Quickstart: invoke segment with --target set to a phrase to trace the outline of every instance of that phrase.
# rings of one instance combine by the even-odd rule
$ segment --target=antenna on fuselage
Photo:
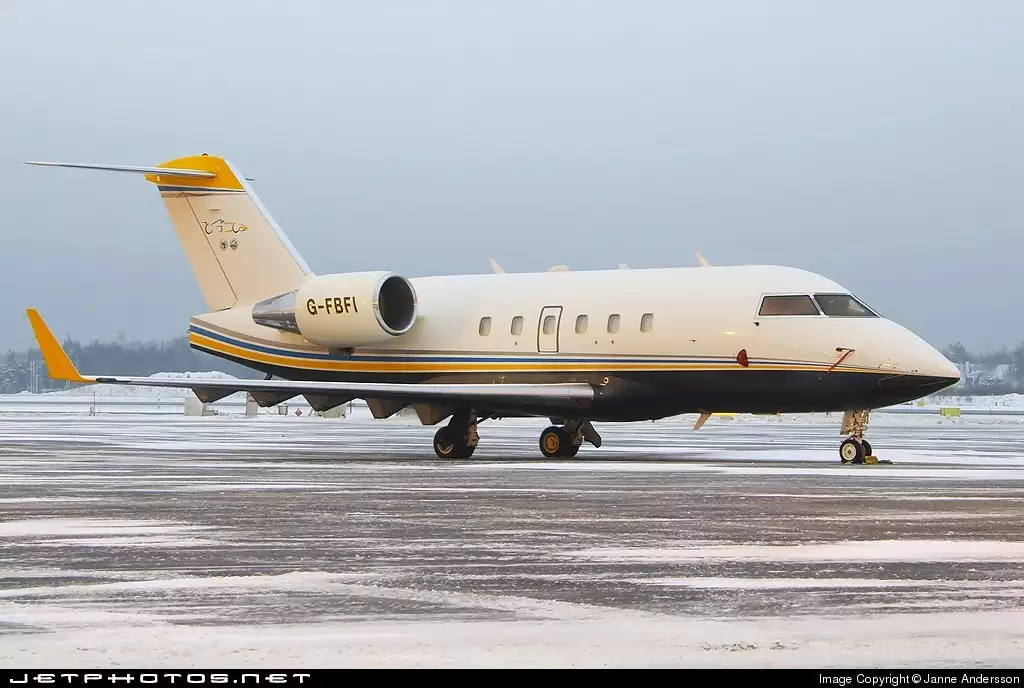
[[[505,272],[503,268],[497,263],[494,258],[489,259],[489,263],[492,269],[495,274],[500,274]]]
[[[695,251],[695,255],[701,267],[707,267],[712,266],[703,256],[699,251]]]

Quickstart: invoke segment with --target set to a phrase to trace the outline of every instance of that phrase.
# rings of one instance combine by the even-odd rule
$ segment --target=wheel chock
[[[881,460],[874,456],[868,455],[870,456],[865,456],[864,461],[865,464],[880,464],[891,465],[893,461],[889,460]]]

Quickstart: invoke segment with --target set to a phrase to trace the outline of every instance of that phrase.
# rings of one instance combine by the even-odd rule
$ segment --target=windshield
[[[819,316],[817,308],[809,295],[785,295],[781,296],[766,296],[763,300],[758,315],[765,316],[796,315],[808,315]]]
[[[832,317],[879,317],[875,313],[849,294],[815,294],[814,298],[825,315]]]

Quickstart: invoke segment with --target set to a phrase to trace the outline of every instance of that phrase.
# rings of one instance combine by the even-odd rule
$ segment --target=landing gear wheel
[[[450,459],[466,459],[471,457],[475,450],[475,446],[470,446],[464,439],[459,437],[457,432],[453,430],[450,426],[439,428],[434,437],[433,444],[435,453],[439,458]]]
[[[856,438],[849,438],[842,442],[840,448],[840,456],[843,463],[847,463],[858,464],[863,463],[866,455],[866,448],[864,443]]]
[[[866,440],[860,440],[864,448],[865,456],[873,456],[872,449],[870,443]]]
[[[540,437],[540,447],[543,455],[548,458],[572,458],[576,456],[582,443],[578,444],[574,444],[571,435],[564,427],[552,426],[544,430]]]
[[[550,426],[541,433],[539,442],[541,451],[544,456],[548,458],[562,457],[566,455],[564,452],[571,444],[567,434],[562,428],[555,426]]]

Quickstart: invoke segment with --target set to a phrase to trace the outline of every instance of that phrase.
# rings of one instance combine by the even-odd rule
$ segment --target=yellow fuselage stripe
[[[300,355],[294,357],[266,353],[226,343],[192,332],[189,336],[189,342],[206,349],[247,361],[303,370],[350,372],[412,373],[463,372],[505,373],[510,372],[604,372],[745,370],[737,364],[616,362],[602,361],[593,363],[575,362],[559,362],[556,357],[549,362],[532,361],[520,363],[510,362],[486,362],[458,361],[436,362],[333,360],[318,360],[306,358]],[[771,364],[761,363],[746,369],[826,372],[821,366],[793,364]],[[837,368],[831,372],[886,372],[872,369]]]

